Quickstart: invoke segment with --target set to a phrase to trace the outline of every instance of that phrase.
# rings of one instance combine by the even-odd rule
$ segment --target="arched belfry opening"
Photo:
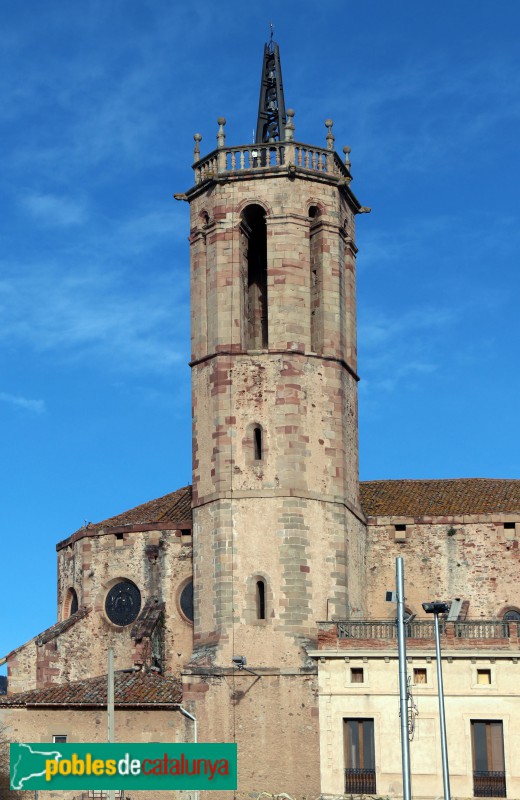
[[[264,209],[258,204],[250,204],[243,212],[241,225],[243,268],[245,296],[244,300],[246,348],[254,350],[268,348],[268,309],[267,286],[267,237],[265,213]]]
[[[322,331],[323,327],[322,320],[323,313],[322,300],[323,276],[322,249],[320,217],[320,208],[316,205],[311,205],[308,212],[310,227],[309,236],[310,258],[310,314],[311,348],[312,352],[321,352],[323,344],[323,338]]]

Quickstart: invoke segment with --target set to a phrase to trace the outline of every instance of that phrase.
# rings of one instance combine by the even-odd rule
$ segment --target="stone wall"
[[[108,649],[113,647],[116,669],[130,668],[141,659],[143,654],[132,638],[132,624],[121,627],[110,622],[104,611],[105,598],[110,588],[123,578],[135,582],[141,593],[141,611],[148,600],[155,597],[166,604],[160,632],[163,642],[163,669],[166,674],[177,671],[190,659],[194,629],[180,611],[179,600],[181,589],[192,576],[192,555],[191,536],[183,536],[180,530],[131,530],[119,535],[111,532],[97,531],[91,536],[87,528],[83,536],[80,532],[65,542],[58,552],[58,618],[64,621],[68,603],[68,589],[75,588],[80,606],[89,612],[71,627],[61,631],[59,624],[54,635],[35,638],[12,653],[8,658],[10,693],[102,674],[106,671]]]
[[[319,796],[319,751],[317,695],[317,676],[315,672],[305,675],[279,670],[261,670],[257,676],[243,671],[222,670],[214,671],[184,672],[183,677],[183,701],[187,708],[197,716],[200,739],[206,741],[236,741],[238,749],[238,783],[237,800],[250,800],[259,796],[263,792],[275,795],[285,793],[296,800],[313,799]],[[213,800],[227,800],[229,793],[225,794],[211,792]]]
[[[0,711],[0,725],[5,725],[5,733],[10,741],[34,743],[51,743],[54,735],[66,735],[69,743],[79,742],[102,743],[107,741],[107,723],[106,710],[102,708],[95,709],[45,709],[5,708]],[[116,741],[140,743],[157,742],[168,742],[177,743],[193,741],[193,724],[177,710],[139,710],[134,708],[130,710],[115,709],[115,731]],[[79,791],[74,792],[39,790],[38,794],[39,800],[77,800],[83,795]],[[149,792],[143,790],[138,793],[140,800],[164,800],[165,791]],[[186,799],[190,798],[190,793],[186,792]]]
[[[503,524],[513,518],[509,515],[496,515],[431,518],[369,518],[367,564],[368,607],[372,618],[384,618],[395,615],[395,606],[385,602],[385,591],[395,587],[395,560],[398,555],[404,558],[406,604],[413,613],[424,615],[421,604],[431,600],[460,598],[469,602],[467,618],[497,619],[509,607],[520,608],[520,584],[519,580],[520,552],[516,530],[505,528]],[[406,525],[406,532],[396,532],[395,524]],[[396,540],[396,536],[405,536],[402,541]]]

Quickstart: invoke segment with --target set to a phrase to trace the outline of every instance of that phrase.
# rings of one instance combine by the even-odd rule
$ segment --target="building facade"
[[[238,799],[284,794],[296,799],[338,794],[400,797],[395,614],[384,601],[385,590],[393,588],[396,555],[405,557],[412,676],[420,704],[411,759],[420,797],[434,799],[439,791],[432,639],[420,603],[441,597],[450,602],[453,619],[446,623],[447,688],[452,704],[453,727],[448,729],[457,797],[507,795],[472,794],[476,772],[501,773],[509,797],[520,797],[520,766],[516,759],[518,700],[515,681],[518,661],[520,481],[383,481],[358,484],[355,217],[367,210],[351,191],[349,148],[337,155],[331,119],[322,146],[302,145],[295,136],[294,111],[285,109],[278,47],[270,42],[264,53],[256,143],[242,146],[227,146],[224,117],[218,120],[217,149],[201,157],[199,134],[195,134],[194,185],[178,198],[190,204],[193,484],[95,525],[88,525],[58,544],[58,622],[8,655],[10,693],[0,704],[0,715],[17,741],[47,741],[56,734],[76,741],[95,725],[99,741],[102,697],[79,725],[73,699],[103,673],[109,647],[115,650],[116,669],[134,675],[134,707],[122,697],[119,710],[131,716],[118,733],[128,741],[190,741],[194,731],[180,711],[180,702],[198,719],[199,741],[236,741],[239,754]],[[155,713],[137,701],[151,678],[163,686],[168,707]]]

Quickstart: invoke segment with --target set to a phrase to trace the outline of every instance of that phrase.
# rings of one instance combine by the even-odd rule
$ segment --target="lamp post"
[[[449,774],[444,701],[444,696],[442,670],[439,625],[439,615],[449,612],[450,604],[440,601],[434,601],[436,602],[424,603],[422,605],[424,612],[434,614],[436,655],[437,669],[438,695],[440,726],[441,749],[442,763],[444,800],[451,800]]]
[[[389,591],[385,594],[387,602],[397,602],[397,620],[399,677],[400,707],[401,740],[402,760],[403,794],[403,800],[411,800],[411,778],[408,721],[408,688],[406,650],[405,608],[404,571],[403,557],[397,557],[396,562],[396,592]]]

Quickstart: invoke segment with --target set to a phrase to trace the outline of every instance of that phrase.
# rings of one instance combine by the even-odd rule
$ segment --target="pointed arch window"
[[[318,206],[311,205],[308,212],[310,228],[309,235],[310,259],[310,347],[313,352],[320,352],[323,344],[322,317],[323,317],[322,298],[323,281],[322,246],[322,237],[321,228],[317,225],[320,221],[320,210]]]
[[[245,209],[242,216],[242,234],[245,238],[243,249],[245,260],[245,318],[247,349],[263,349],[268,347],[268,310],[267,287],[267,234],[265,214],[263,207],[253,203]]]

